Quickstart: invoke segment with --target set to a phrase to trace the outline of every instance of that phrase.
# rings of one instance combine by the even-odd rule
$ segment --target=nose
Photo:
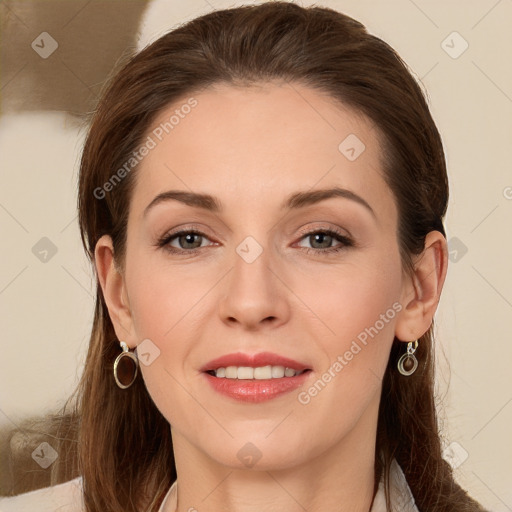
[[[268,251],[264,250],[254,261],[250,262],[235,254],[233,268],[226,278],[224,293],[219,305],[219,311],[222,321],[231,327],[238,326],[247,330],[256,330],[270,327],[274,328],[287,322],[290,316],[289,291],[285,284],[285,278],[279,266],[271,263]]]

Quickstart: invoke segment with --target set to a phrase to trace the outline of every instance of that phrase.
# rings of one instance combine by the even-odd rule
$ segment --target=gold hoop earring
[[[413,374],[416,370],[418,366],[418,361],[414,354],[416,352],[418,345],[418,340],[408,342],[407,348],[407,352],[399,358],[397,366],[400,373],[405,376],[409,376]]]
[[[114,363],[113,371],[116,384],[122,389],[128,389],[134,382],[138,373],[138,360],[136,354],[129,351],[128,345],[124,342],[120,342],[123,351],[117,357]]]

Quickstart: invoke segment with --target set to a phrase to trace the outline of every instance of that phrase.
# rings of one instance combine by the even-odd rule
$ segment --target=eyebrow
[[[351,200],[363,206],[376,218],[374,211],[367,201],[350,190],[338,187],[309,191],[301,191],[291,194],[281,205],[281,210],[288,209],[294,210],[315,204],[328,199],[335,198],[342,198]],[[222,203],[214,196],[206,194],[174,190],[170,190],[159,194],[148,204],[144,211],[143,215],[146,216],[151,209],[160,203],[172,200],[177,201],[189,206],[204,209],[215,213],[219,213],[223,211]]]

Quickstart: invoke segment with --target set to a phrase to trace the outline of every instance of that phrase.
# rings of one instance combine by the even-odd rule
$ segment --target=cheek
[[[329,416],[338,427],[330,431],[334,435],[338,430],[345,431],[356,422],[371,401],[379,398],[381,385],[394,335],[394,327],[396,319],[403,306],[399,302],[401,287],[401,265],[398,254],[390,250],[389,256],[374,256],[353,266],[341,269],[328,275],[318,275],[314,283],[310,282],[302,288],[303,296],[310,296],[312,307],[326,328],[321,330],[322,335],[316,337],[318,347],[323,354],[322,365],[314,383],[298,397],[300,403],[317,411],[319,417]]]
[[[196,374],[190,367],[191,353],[204,333],[206,317],[211,317],[212,310],[205,312],[205,307],[209,307],[205,296],[218,280],[218,274],[203,266],[204,271],[197,265],[171,265],[162,256],[132,249],[127,255],[126,266],[127,287],[136,343],[149,339],[157,347],[158,357],[149,365],[140,364],[140,369],[149,393],[156,405],[169,422],[174,423],[173,415],[177,413],[182,422],[202,414],[200,410],[193,410],[190,394],[186,390],[194,389]]]
[[[204,297],[205,289],[212,286],[214,275],[210,279],[201,273],[169,265],[160,257],[148,257],[146,253],[139,256],[135,253],[127,264],[127,286],[132,317],[136,334],[139,339],[148,338],[161,341],[172,340],[176,333],[190,322]]]
[[[323,324],[321,332],[326,335],[318,340],[325,340],[324,346],[331,355],[349,347],[352,340],[360,340],[363,344],[366,338],[372,339],[377,336],[376,330],[386,338],[392,337],[394,320],[401,305],[397,304],[401,290],[401,266],[398,256],[393,257],[391,252],[390,257],[369,257],[354,264],[317,272],[315,276],[296,284],[297,293]]]

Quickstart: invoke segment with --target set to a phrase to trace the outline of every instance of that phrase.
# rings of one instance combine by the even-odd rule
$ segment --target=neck
[[[341,439],[323,452],[307,458],[303,463],[290,467],[270,466],[248,469],[241,469],[220,464],[189,443],[185,437],[173,429],[172,433],[178,480],[178,512],[217,512],[221,510],[228,512],[268,512],[272,511],[311,512],[330,510],[357,512],[369,512],[373,501],[375,485],[374,474],[376,430],[378,403],[369,407],[356,426]]]

